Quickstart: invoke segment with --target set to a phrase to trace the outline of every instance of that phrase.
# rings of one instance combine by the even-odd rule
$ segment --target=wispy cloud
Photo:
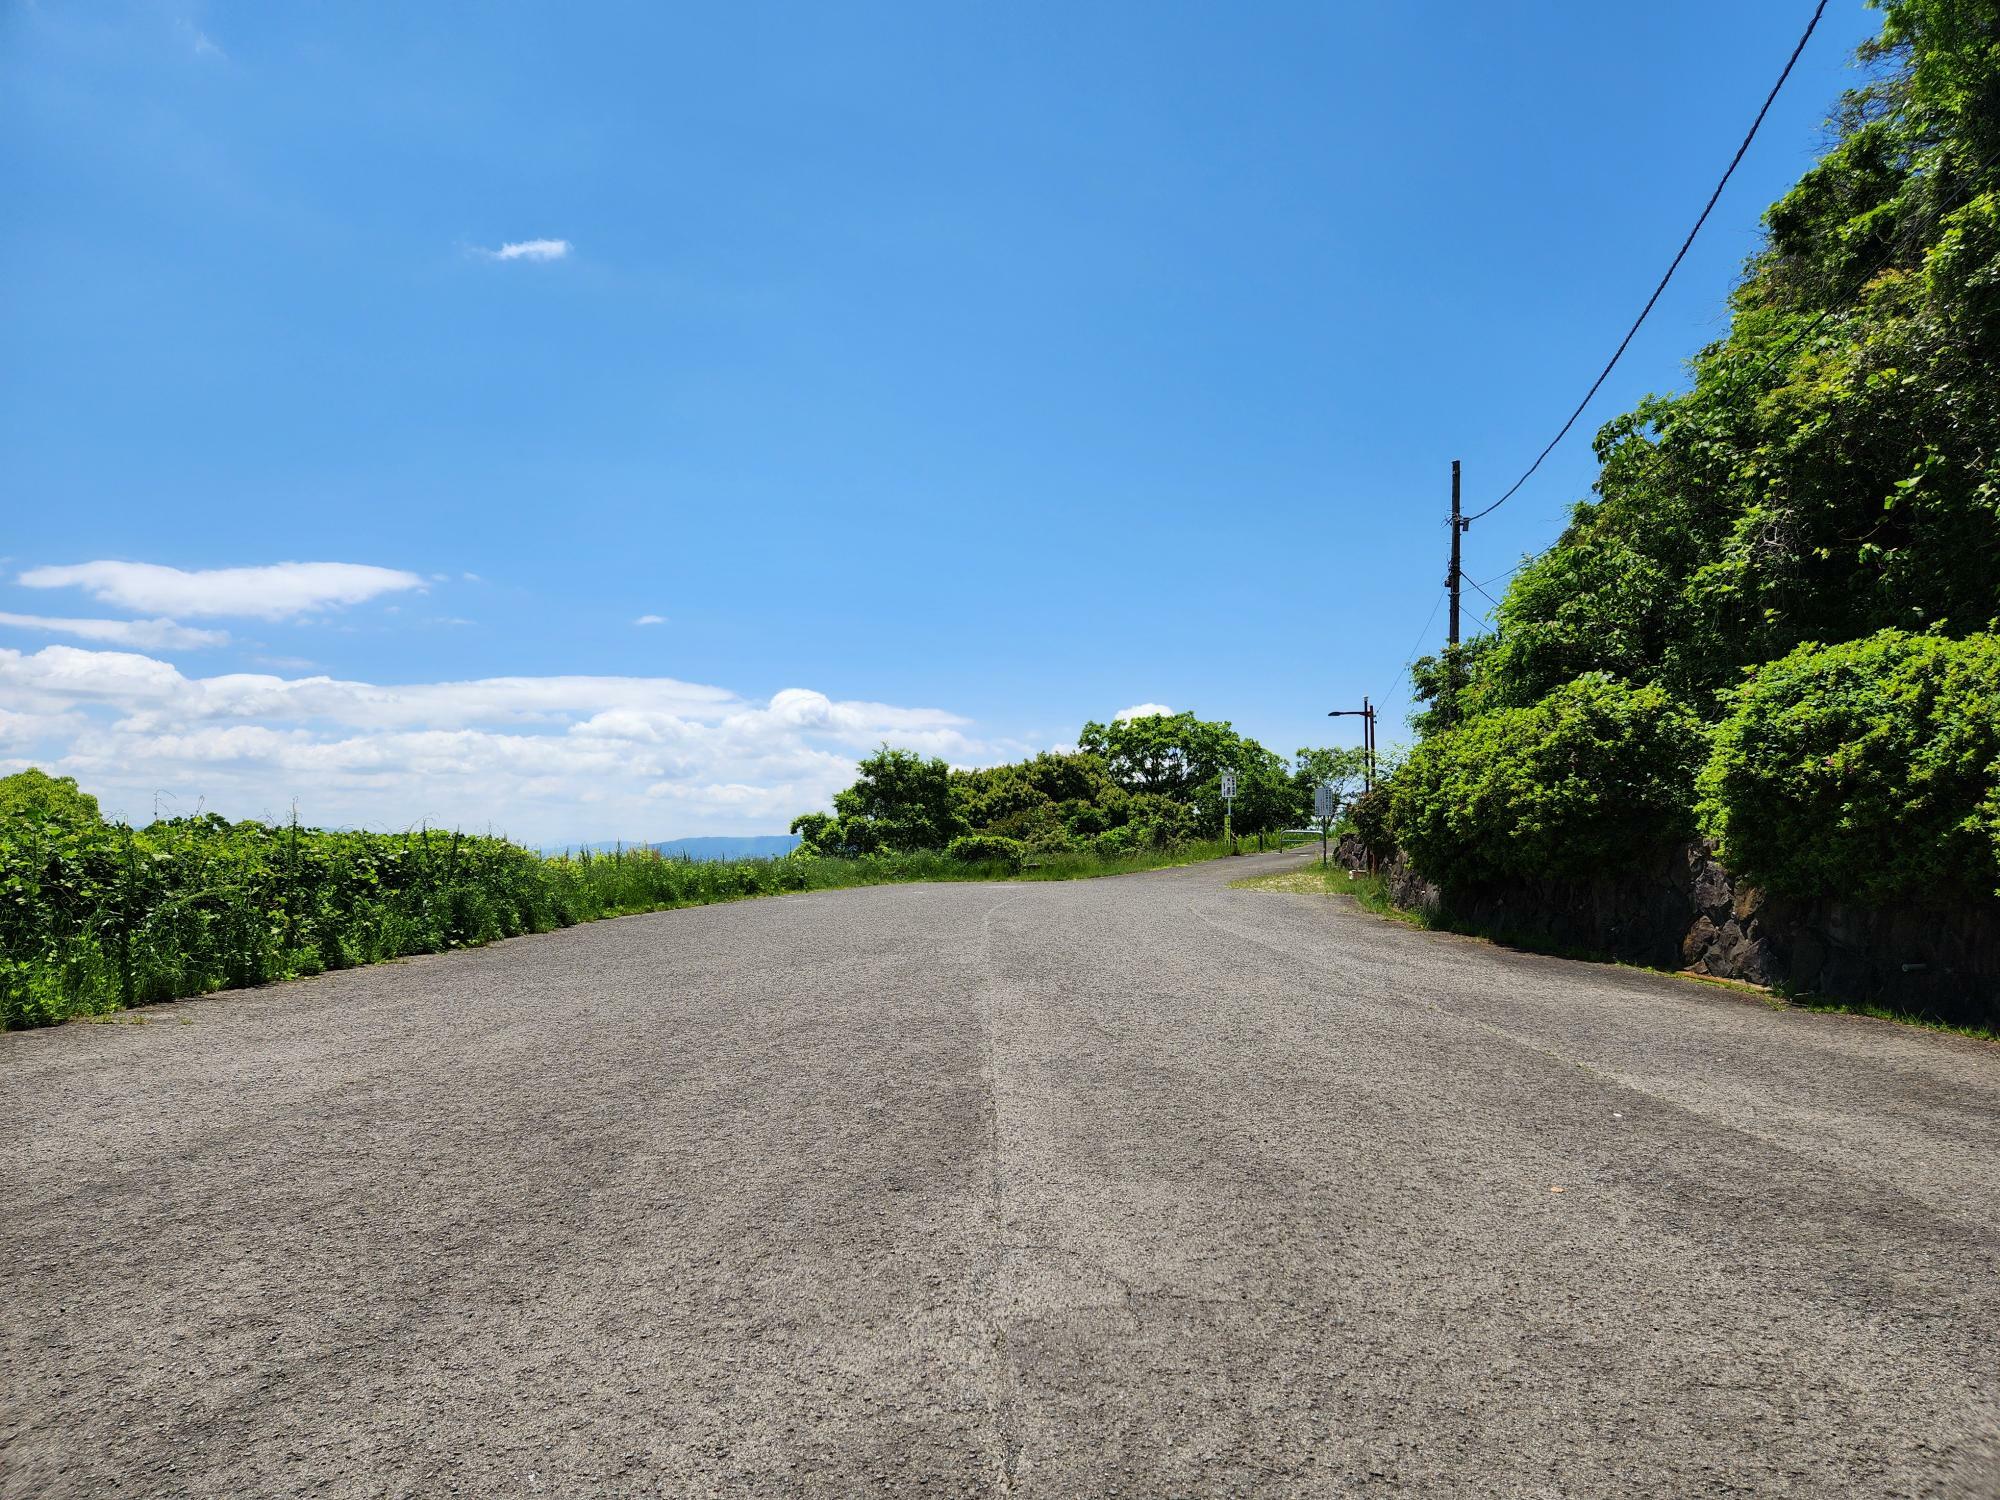
[[[229,640],[228,632],[187,627],[165,618],[130,620],[49,617],[0,612],[0,627],[72,636],[80,639],[147,649],[194,649],[226,645]]]
[[[189,44],[195,55],[205,57],[226,58],[227,54],[212,38],[186,18],[179,18],[177,28]]]
[[[1113,716],[1115,721],[1124,721],[1147,717],[1162,716],[1171,717],[1174,711],[1166,705],[1148,702],[1121,709]]]
[[[504,243],[496,249],[479,247],[478,253],[490,259],[501,261],[523,260],[537,262],[557,261],[569,256],[574,246],[565,239],[540,238],[526,241]]]
[[[78,587],[103,602],[138,611],[193,617],[248,617],[275,620],[361,603],[385,594],[424,587],[424,579],[411,572],[368,565],[332,562],[286,562],[264,566],[198,570],[185,570],[154,564],[102,560],[77,564],[31,568],[19,576],[19,583],[32,588]]]
[[[644,627],[662,625],[666,623],[665,617],[655,614],[645,614],[638,617],[632,622],[634,626]]]

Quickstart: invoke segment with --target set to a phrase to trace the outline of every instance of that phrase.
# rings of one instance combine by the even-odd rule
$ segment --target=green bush
[[[1529,707],[1489,710],[1432,734],[1415,749],[1391,782],[1390,814],[1394,829],[1420,870],[1447,888],[1500,878],[1591,874],[1690,834],[1693,781],[1703,742],[1699,722],[1657,685],[1637,688],[1597,672],[1566,683]]]
[[[1348,807],[1346,820],[1360,839],[1364,848],[1378,860],[1389,858],[1399,845],[1393,822],[1391,782],[1381,782],[1355,797]]]
[[[1883,903],[1991,897],[2000,881],[2000,638],[1984,633],[1955,640],[1886,630],[1842,645],[1805,645],[1755,670],[1733,697],[1700,782],[1700,817],[1733,868],[1778,890],[1808,896],[1848,895]]]
[[[1009,870],[1019,870],[1025,850],[1020,841],[1002,836],[983,834],[966,834],[952,839],[945,849],[946,856],[962,863],[996,863],[1005,865]]]

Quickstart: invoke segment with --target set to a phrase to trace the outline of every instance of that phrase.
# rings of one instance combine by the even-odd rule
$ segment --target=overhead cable
[[[1572,428],[1599,391],[1664,292],[1739,165],[1821,19],[1828,0],[1819,0],[1810,20],[1744,138],[1667,270],[1611,357],[1562,427],[1523,473],[1496,501],[1465,519],[1468,523],[1491,513],[1516,493]]]

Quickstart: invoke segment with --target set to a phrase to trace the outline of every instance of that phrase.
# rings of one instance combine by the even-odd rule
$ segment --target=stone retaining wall
[[[2000,1025],[2000,905],[1983,909],[1871,908],[1844,902],[1808,902],[1773,896],[1731,874],[1704,842],[1663,853],[1632,869],[1589,881],[1539,880],[1454,891],[1448,913],[1455,922],[1500,935],[1584,949],[1632,962],[1781,987],[1789,992],[1875,1002],[1961,1024]],[[1381,869],[1397,905],[1436,912],[1443,908],[1443,893],[1399,855]],[[1347,869],[1365,868],[1365,854],[1351,834],[1341,841],[1337,857]]]

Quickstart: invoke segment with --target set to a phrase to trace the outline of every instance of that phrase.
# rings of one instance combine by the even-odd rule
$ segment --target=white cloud
[[[833,792],[851,781],[856,760],[883,741],[963,763],[992,759],[998,747],[972,739],[965,719],[945,710],[843,700],[795,687],[756,701],[720,688],[661,677],[516,677],[405,685],[245,673],[190,677],[168,662],[139,653],[51,645],[33,653],[0,649],[0,746],[80,781],[115,810],[144,820],[161,789],[233,816],[282,815],[296,798],[306,820],[336,826],[492,826],[532,842],[781,830],[796,813],[828,806]]]
[[[1162,716],[1171,717],[1174,711],[1166,705],[1148,702],[1122,709],[1113,716],[1114,721],[1123,721],[1147,717]]]
[[[117,620],[82,618],[61,618],[0,612],[0,627],[74,636],[80,639],[151,649],[193,649],[225,645],[229,640],[228,632],[185,627],[170,619]]]
[[[665,617],[655,614],[645,614],[638,617],[632,622],[634,626],[657,626],[666,623]]]
[[[573,245],[565,239],[540,238],[526,241],[504,243],[497,249],[480,249],[479,253],[487,258],[500,261],[525,260],[535,262],[546,262],[564,259],[571,253]]]
[[[188,570],[154,564],[104,560],[71,565],[35,567],[19,575],[19,583],[34,588],[80,587],[99,601],[131,609],[194,617],[238,616],[275,620],[364,602],[380,595],[424,587],[424,580],[412,572],[369,565],[333,562],[286,562],[265,566]]]

